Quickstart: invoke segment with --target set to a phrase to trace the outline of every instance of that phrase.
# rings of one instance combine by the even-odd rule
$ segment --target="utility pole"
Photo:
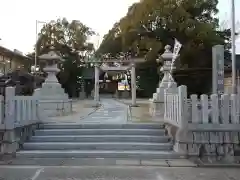
[[[232,93],[235,94],[236,94],[236,56],[235,49],[236,51],[235,46],[235,0],[231,0],[231,38],[232,52],[231,56],[232,60]]]

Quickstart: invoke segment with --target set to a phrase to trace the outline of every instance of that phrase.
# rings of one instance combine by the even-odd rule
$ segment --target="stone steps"
[[[23,148],[25,150],[120,150],[124,151],[129,150],[163,150],[168,151],[172,150],[172,145],[169,143],[149,143],[123,142],[93,142],[89,143],[85,142],[84,143],[80,142],[27,142],[29,143],[24,143]]]
[[[141,150],[137,151],[133,150],[123,151],[122,150],[118,151],[108,150],[110,151],[104,150],[101,151],[97,150],[22,150],[17,153],[17,157],[34,158],[129,158],[150,159],[175,159],[184,158],[184,157],[172,151],[145,151]]]
[[[169,141],[169,137],[165,136],[159,136],[139,135],[69,135],[61,136],[54,135],[50,136],[35,136],[31,137],[31,142],[145,142],[162,143],[166,143]]]
[[[36,130],[35,133],[36,136],[43,136],[56,135],[60,136],[69,135],[145,135],[164,136],[165,132],[165,130],[163,129],[39,129],[41,130]]]
[[[42,129],[163,129],[165,125],[153,123],[136,123],[118,124],[94,124],[90,123],[86,124],[78,124],[72,123],[74,124],[64,123],[58,124],[41,124],[40,127]]]
[[[29,141],[24,143],[22,149],[16,154],[17,158],[57,158],[101,158],[150,159],[171,159],[184,158],[179,154],[175,153],[169,137],[165,135],[165,130],[163,125],[157,124],[134,123],[126,124],[72,124],[42,124],[38,130],[35,130],[34,136],[29,139]]]

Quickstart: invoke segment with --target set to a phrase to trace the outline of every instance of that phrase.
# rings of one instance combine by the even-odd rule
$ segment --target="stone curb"
[[[196,167],[203,167],[218,168],[240,168],[240,164],[211,164],[201,163],[196,165],[198,166]]]
[[[202,168],[210,167],[211,168],[239,168],[240,166],[240,164],[234,163],[205,163],[199,160],[193,162],[192,160],[191,162],[195,163],[197,166],[197,167]]]
[[[150,160],[132,159],[118,159],[112,158],[108,159],[96,158],[71,158],[73,159],[65,158],[49,158],[45,159],[39,158],[26,158],[28,159],[22,158],[15,158],[17,159],[11,158],[7,158],[1,161],[0,162],[0,167],[6,165],[12,166],[17,165],[22,165],[22,166],[26,165],[51,166],[123,166],[144,167],[161,167],[172,168],[176,167],[183,168],[196,168],[196,166],[188,165],[178,166],[180,165],[169,165],[168,160],[163,160],[165,159],[159,160],[154,160],[148,159]]]
[[[114,98],[112,99],[120,103],[128,106],[128,104],[116,98]]]

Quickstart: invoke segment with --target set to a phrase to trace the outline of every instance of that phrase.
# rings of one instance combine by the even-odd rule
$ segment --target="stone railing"
[[[5,92],[5,96],[0,96],[0,155],[7,154],[12,154],[16,152],[25,140],[29,138],[37,127],[40,122],[40,117],[38,111],[38,100],[31,96],[15,96],[15,87],[7,87]]]
[[[204,94],[200,96],[200,100],[195,94],[190,96],[190,99],[187,99],[187,89],[185,86],[181,86],[176,89],[165,90],[165,109],[164,118],[169,133],[172,137],[174,142],[174,150],[181,153],[191,156],[197,155],[201,157],[205,156],[220,159],[225,159],[225,158],[234,160],[234,154],[239,149],[238,145],[240,141],[240,120],[239,116],[240,106],[240,97],[236,95],[230,95],[226,94],[219,96],[213,93],[210,97]]]

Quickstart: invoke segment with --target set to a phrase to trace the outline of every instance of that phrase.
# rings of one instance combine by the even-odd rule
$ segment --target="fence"
[[[29,125],[34,124],[35,124],[39,121],[38,110],[38,100],[36,99],[32,96],[16,96],[15,93],[15,87],[6,87],[5,96],[0,95],[0,130],[7,129],[12,129]]]
[[[169,124],[175,128],[175,134],[173,135],[174,139],[174,147],[175,151],[185,153],[188,155],[197,155],[201,156],[205,155],[210,156],[226,157],[227,155],[234,156],[234,152],[238,149],[238,145],[240,141],[240,120],[239,116],[240,106],[240,95],[226,94],[219,96],[213,93],[210,97],[204,94],[199,97],[196,95],[191,95],[189,99],[187,99],[187,90],[186,86],[181,86],[177,88],[165,90],[165,107],[164,118],[167,124]]]

